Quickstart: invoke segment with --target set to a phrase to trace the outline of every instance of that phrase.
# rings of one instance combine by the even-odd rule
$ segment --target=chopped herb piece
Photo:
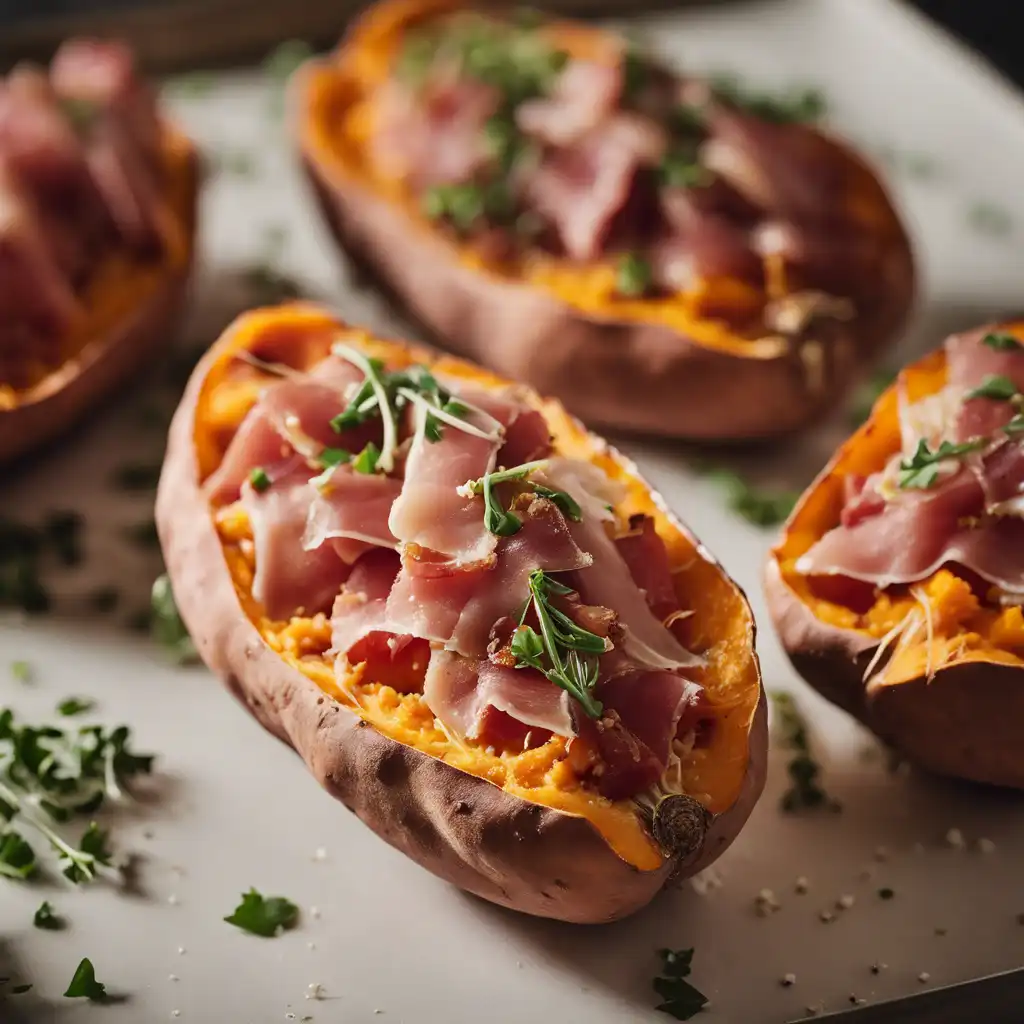
[[[702,1010],[709,1000],[703,994],[685,979],[690,975],[694,950],[690,948],[676,951],[665,949],[659,951],[662,962],[659,974],[653,981],[653,988],[662,1001],[655,1008],[680,1021],[689,1020]]]
[[[996,237],[1005,237],[1011,233],[1013,226],[1012,219],[1008,211],[990,202],[981,201],[973,204],[969,209],[967,214],[970,225],[979,232]]]
[[[314,52],[309,43],[300,39],[290,39],[281,43],[268,55],[263,64],[263,69],[270,78],[279,85],[283,85],[300,65],[310,58]]]
[[[354,471],[363,474],[372,474],[377,471],[380,459],[381,452],[377,445],[369,441],[352,463]]]
[[[438,33],[420,30],[407,33],[403,43],[397,66],[397,74],[400,79],[413,86],[418,86],[424,83],[438,48]]]
[[[889,887],[883,887],[878,889],[878,895],[880,899],[888,901],[894,898],[895,894],[894,890]]]
[[[30,663],[24,660],[16,660],[11,663],[11,675],[17,681],[23,683],[31,682],[33,678],[33,672]]]
[[[562,512],[567,518],[578,523],[582,518],[582,509],[573,497],[564,491],[549,488],[535,483],[530,484],[535,493],[552,501]]]
[[[819,782],[820,769],[813,757],[806,723],[792,696],[785,692],[776,691],[770,694],[772,704],[778,716],[777,729],[782,747],[794,753],[787,769],[792,784],[781,799],[781,810],[788,812],[804,809],[815,809],[823,807],[838,811],[840,805],[830,798]]]
[[[247,151],[239,149],[227,149],[219,152],[216,156],[216,168],[225,173],[244,178],[249,178],[253,176],[256,170],[256,161],[254,155]]]
[[[323,450],[318,457],[317,461],[321,467],[326,469],[335,467],[352,461],[352,453],[344,449],[327,447]]]
[[[128,464],[119,468],[115,473],[114,480],[115,485],[124,490],[135,491],[154,490],[158,484],[161,468],[159,464]]]
[[[1011,334],[1003,332],[993,332],[988,334],[983,338],[982,343],[991,348],[998,351],[1018,351],[1024,349],[1024,343]]]
[[[60,715],[67,717],[72,717],[85,713],[94,709],[96,705],[95,701],[87,698],[70,697],[60,702],[57,706],[57,710]]]
[[[433,186],[424,193],[422,207],[425,215],[432,220],[446,220],[460,233],[468,233],[477,225],[486,220],[499,224],[508,222],[515,214],[515,202],[507,182],[496,180],[482,185],[471,183]]]
[[[516,668],[531,667],[540,671],[551,681],[565,690],[577,700],[586,714],[595,719],[602,715],[603,705],[594,695],[593,691],[598,679],[599,657],[608,647],[605,639],[582,628],[551,602],[553,598],[572,594],[571,590],[541,570],[535,570],[529,577],[529,597],[520,616],[517,634],[527,628],[530,632],[521,639],[513,638],[513,652],[516,656]],[[539,635],[526,623],[526,618],[532,609],[539,627]],[[540,650],[536,644],[539,636]]]
[[[97,981],[92,961],[84,957],[78,966],[70,983],[64,994],[65,998],[85,998],[93,1002],[102,1001],[106,995],[106,989],[104,984]]]
[[[147,549],[155,549],[159,547],[159,537],[155,520],[149,519],[126,527],[124,532],[127,539],[139,547]]]
[[[670,126],[674,134],[688,138],[698,138],[704,135],[706,131],[706,112],[701,108],[691,104],[682,104],[674,108],[670,116]]]
[[[713,174],[698,162],[697,155],[693,149],[674,149],[667,152],[659,168],[659,174],[664,185],[674,188],[694,188],[706,186],[712,181]]]
[[[167,574],[162,574],[153,584],[151,596],[151,608],[150,627],[154,637],[160,645],[170,652],[177,662],[193,661],[196,655],[195,648],[177,609],[170,583]]]
[[[640,297],[646,294],[651,287],[653,280],[652,270],[648,261],[636,253],[627,253],[622,256],[618,265],[616,282],[619,294],[629,297]]]
[[[167,84],[172,91],[188,98],[197,99],[205,97],[211,94],[217,83],[216,75],[212,72],[204,70],[197,70],[173,77]]]
[[[533,472],[544,468],[547,464],[544,459],[507,469],[493,472],[473,481],[469,481],[459,488],[459,493],[467,496],[482,495],[485,503],[485,526],[490,532],[500,536],[508,536],[517,532],[522,524],[518,516],[504,508],[493,489],[496,484],[513,481],[523,483],[526,488],[554,503],[567,518],[578,521],[582,518],[582,511],[578,503],[566,492],[545,487],[528,479]]]
[[[17,995],[24,994],[30,991],[33,987],[32,983],[24,983],[12,987],[11,992],[12,994]]]
[[[513,118],[509,116],[495,115],[488,120],[484,127],[485,139],[490,150],[502,171],[507,174],[528,150],[529,146],[524,136],[519,130]]]
[[[64,926],[64,920],[56,914],[49,901],[44,901],[36,911],[33,918],[33,923],[36,928],[47,930],[61,930]]]
[[[13,556],[10,561],[0,563],[0,606],[16,607],[29,614],[41,614],[48,611],[51,603],[49,593],[40,577],[37,556],[27,553],[23,556]]]
[[[37,870],[36,855],[31,845],[15,830],[7,828],[0,835],[0,876],[21,880],[31,877]],[[15,810],[3,802],[0,806],[4,818],[14,817],[6,812]]]
[[[81,531],[85,520],[79,513],[67,510],[50,513],[44,522],[43,533],[63,566],[71,567],[80,563],[82,558],[81,541]]]
[[[1006,433],[1012,436],[1024,431],[1024,414],[1018,413],[1002,428]]]
[[[1014,381],[1005,375],[986,375],[981,385],[965,394],[967,399],[982,398],[998,401],[1008,401],[1016,397],[1020,394]]]
[[[271,485],[271,481],[269,476],[263,467],[254,467],[249,474],[249,482],[252,487],[257,493],[261,493],[267,490]]]
[[[100,113],[100,105],[92,100],[76,97],[63,97],[58,99],[58,105],[76,135],[82,136],[88,133],[95,123]]]
[[[826,114],[827,104],[822,91],[812,88],[796,88],[777,96],[747,90],[735,76],[717,76],[713,82],[713,92],[717,99],[757,118],[771,123],[808,123],[820,120]]]
[[[635,102],[651,80],[651,68],[646,56],[634,47],[630,47],[624,55],[622,68],[623,80],[623,96],[626,102]]]
[[[61,850],[61,860],[68,862],[63,871],[64,876],[77,885],[95,878],[99,866],[110,866],[112,854],[106,845],[110,833],[99,828],[95,822],[91,822],[84,833],[77,849],[67,847]]]
[[[293,928],[297,922],[299,911],[295,904],[283,897],[265,897],[252,887],[248,892],[243,894],[239,905],[232,914],[223,920],[245,931],[264,937],[276,937],[281,931]]]
[[[850,426],[855,428],[867,421],[875,403],[896,378],[896,373],[886,370],[881,370],[872,374],[869,379],[859,386],[854,394],[851,406],[849,418]]]
[[[88,603],[96,612],[105,613],[113,611],[120,602],[120,593],[117,588],[109,585],[95,588],[88,596]]]
[[[901,489],[928,489],[933,486],[939,476],[939,464],[945,460],[959,457],[984,447],[987,442],[983,439],[956,444],[944,440],[935,451],[931,450],[926,440],[921,439],[913,456],[909,459],[901,460],[898,481]]]
[[[753,525],[765,527],[773,526],[785,521],[794,507],[799,495],[793,491],[766,491],[755,488],[735,472],[723,469],[711,470],[710,478],[722,486],[725,491],[728,507]]]

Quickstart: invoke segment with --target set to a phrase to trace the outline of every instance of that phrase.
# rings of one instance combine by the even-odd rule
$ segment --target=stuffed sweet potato
[[[174,420],[157,502],[157,523],[174,594],[202,657],[269,730],[297,749],[317,779],[384,839],[436,874],[473,893],[524,912],[578,922],[611,921],[647,903],[674,872],[692,873],[718,856],[737,834],[761,792],[765,770],[765,713],[750,611],[743,594],[668,512],[625,460],[551,402],[458,360],[353,330],[314,306],[300,304],[246,314],[216,343],[197,368]]]
[[[675,76],[607,32],[572,22],[542,22],[475,12],[452,0],[386,0],[367,13],[332,59],[308,63],[291,82],[291,117],[303,158],[329,224],[343,247],[446,346],[556,397],[588,422],[695,439],[754,439],[791,431],[831,407],[858,370],[898,333],[912,299],[915,278],[907,237],[880,183],[856,154],[803,121],[815,112],[814,102],[749,95],[733,85]]]
[[[193,147],[158,111],[155,96],[137,74],[131,54],[119,44],[72,40],[61,47],[48,70],[21,65],[0,81],[0,461],[11,459],[56,436],[110,393],[163,346],[174,323],[192,259],[199,168]]]
[[[797,506],[767,564],[767,592],[776,627],[795,667],[810,683],[915,762],[939,773],[993,784],[1024,787],[1024,764],[1018,735],[1024,716],[1024,518],[1024,414],[1024,322],[990,326],[948,338],[944,347],[907,368],[876,404],[869,421],[841,448]]]

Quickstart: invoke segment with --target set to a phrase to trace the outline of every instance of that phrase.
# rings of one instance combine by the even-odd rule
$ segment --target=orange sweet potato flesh
[[[120,255],[112,256],[94,273],[85,302],[86,314],[61,344],[63,361],[57,368],[42,371],[28,388],[15,390],[0,381],[0,463],[12,460],[56,438],[112,394],[145,365],[164,350],[173,333],[182,306],[193,257],[200,172],[198,154],[190,141],[169,123],[164,127],[163,151],[168,187],[167,201],[173,220],[160,261],[140,265]]]
[[[353,260],[446,347],[559,398],[586,422],[661,435],[711,440],[757,439],[794,431],[830,408],[859,372],[899,332],[914,296],[914,269],[907,236],[881,185],[861,159],[838,142],[819,137],[841,182],[838,204],[874,238],[872,310],[847,319],[825,319],[797,340],[787,339],[763,323],[764,304],[791,294],[782,265],[766,266],[767,293],[730,278],[703,279],[691,292],[664,299],[629,299],[616,294],[614,264],[582,266],[535,252],[517,264],[497,263],[456,242],[429,223],[402,182],[383,177],[372,164],[367,145],[376,88],[387,78],[405,31],[461,8],[457,0],[387,0],[369,10],[330,60],[309,62],[292,81],[290,115],[301,155],[328,226]],[[544,28],[569,53],[594,57],[615,47],[614,38],[593,27],[559,21]],[[721,307],[751,310],[750,327],[739,330],[714,314]]]
[[[251,312],[235,322],[198,365],[174,420],[157,502],[157,523],[177,603],[203,658],[266,728],[296,749],[318,781],[384,839],[439,876],[479,896],[528,913],[577,922],[613,921],[647,903],[674,872],[693,873],[714,860],[737,835],[762,790],[765,775],[766,717],[750,610],[741,591],[665,508],[628,462],[566,414],[559,404],[528,393],[530,402],[545,413],[560,452],[595,461],[627,486],[619,513],[652,515],[668,549],[682,606],[695,612],[681,624],[680,639],[708,659],[700,673],[714,724],[707,741],[682,761],[681,790],[703,804],[711,821],[702,848],[683,861],[660,849],[635,803],[609,801],[582,787],[561,737],[529,751],[499,754],[449,741],[417,693],[404,694],[363,675],[363,665],[336,681],[326,617],[270,622],[251,594],[252,566],[247,526],[233,507],[211,508],[200,485],[215,468],[262,383],[235,355],[246,351],[302,369],[321,359],[338,336],[396,367],[416,362],[489,388],[506,382],[467,363],[402,343],[380,341],[346,326],[315,305],[299,304]]]
[[[992,784],[1024,788],[1024,756],[1020,753],[1019,724],[1024,714],[1024,619],[1018,606],[1004,609],[980,601],[952,566],[946,566],[914,588],[927,600],[932,636],[922,629],[872,666],[881,638],[916,609],[925,610],[905,587],[876,592],[873,607],[862,613],[816,595],[807,579],[795,570],[796,560],[838,522],[843,503],[843,479],[849,474],[867,475],[881,468],[901,446],[896,384],[879,398],[868,421],[841,446],[798,504],[766,562],[765,584],[769,607],[783,646],[799,673],[822,694],[852,714],[894,748],[919,765],[936,773]],[[912,402],[935,392],[946,384],[946,354],[940,349],[902,370],[901,380]],[[1024,323],[1009,323],[984,329],[1006,331],[1024,339]]]

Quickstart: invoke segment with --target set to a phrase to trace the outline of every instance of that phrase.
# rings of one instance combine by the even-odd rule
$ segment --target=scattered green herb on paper
[[[63,996],[67,998],[85,998],[92,1002],[102,1001],[106,996],[106,986],[97,980],[92,962],[87,958],[83,958],[79,964],[67,989]]]
[[[842,809],[838,802],[830,798],[820,783],[821,770],[812,753],[807,725],[791,694],[783,691],[776,691],[769,694],[776,714],[774,723],[779,741],[783,749],[791,751],[793,755],[787,767],[791,785],[781,798],[782,811],[791,812],[803,809],[816,809],[824,807],[834,811]]]
[[[94,701],[88,698],[70,697],[62,701],[57,706],[57,710],[60,715],[67,717],[72,717],[85,713],[94,709],[96,705]]]
[[[1008,211],[998,205],[985,201],[980,201],[971,205],[967,212],[968,222],[973,229],[980,233],[999,238],[1007,237],[1013,231],[1013,221]]]
[[[655,1008],[679,1021],[686,1021],[691,1019],[707,1005],[708,1001],[707,997],[686,980],[690,974],[694,950],[691,948],[678,950],[663,949],[657,952],[662,961],[658,975],[653,980],[652,984],[655,991],[662,1001]]]
[[[177,662],[182,663],[196,660],[196,650],[178,611],[168,576],[164,573],[154,581],[151,596],[151,610],[147,622],[155,639]]]
[[[276,937],[281,931],[293,928],[298,920],[299,911],[296,905],[284,897],[265,897],[253,887],[248,892],[243,894],[239,905],[232,914],[222,919],[240,929],[262,937]]]
[[[33,919],[33,923],[36,928],[44,930],[60,930],[64,928],[65,924],[64,919],[57,915],[52,906],[48,901],[43,901],[35,913]]]
[[[753,525],[765,527],[777,525],[785,520],[793,509],[799,496],[798,492],[786,490],[776,491],[756,488],[736,472],[720,468],[714,468],[707,471],[708,478],[719,485],[723,490],[728,508]]]
[[[11,663],[11,674],[15,681],[22,683],[30,683],[33,679],[33,671],[29,662],[25,660],[16,660]]]

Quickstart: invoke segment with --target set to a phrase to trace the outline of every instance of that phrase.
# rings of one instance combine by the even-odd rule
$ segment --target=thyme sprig
[[[547,460],[538,460],[487,474],[476,480],[468,481],[458,488],[458,493],[467,497],[482,495],[485,503],[485,525],[488,531],[498,536],[509,536],[515,534],[522,526],[522,519],[511,510],[505,509],[493,488],[501,482],[522,481],[535,493],[553,502],[568,519],[577,522],[582,519],[582,511],[578,503],[566,491],[549,488],[528,479],[532,473],[542,470],[548,465]]]
[[[593,694],[598,678],[600,655],[611,648],[606,639],[581,627],[552,603],[552,598],[573,593],[572,589],[557,581],[542,570],[535,570],[529,577],[529,596],[523,608],[510,647],[518,668],[529,667],[536,669],[575,698],[589,717],[597,719],[602,715],[603,705]],[[535,614],[540,629],[539,633],[525,622],[531,608]]]

